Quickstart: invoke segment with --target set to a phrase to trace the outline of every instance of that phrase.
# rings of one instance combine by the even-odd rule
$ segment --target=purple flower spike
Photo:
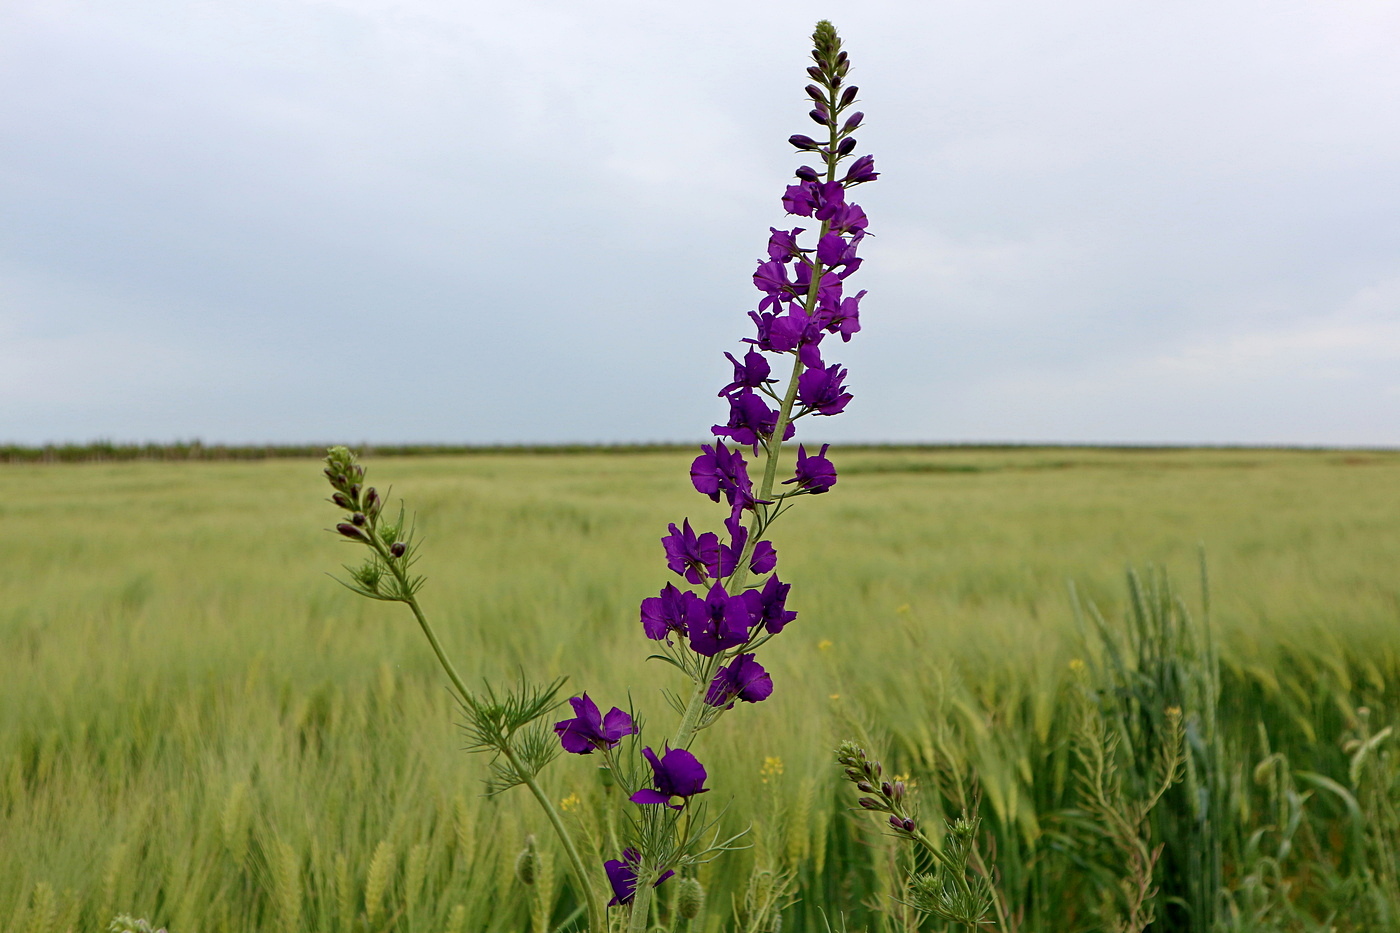
[[[755,574],[762,574],[767,573],[775,567],[777,562],[777,553],[770,541],[759,541],[756,545],[751,558],[750,565],[751,572]]]
[[[684,576],[687,581],[693,584],[700,584],[707,578],[709,567],[717,562],[719,555],[718,535],[709,532],[696,536],[687,519],[683,522],[683,529],[679,529],[673,523],[669,525],[670,534],[661,539],[667,558],[669,569]]]
[[[771,634],[780,633],[786,625],[797,617],[797,612],[785,609],[785,603],[791,584],[783,584],[775,574],[770,577],[762,590],[747,590],[743,595],[751,615],[751,623],[754,627],[763,626]]]
[[[606,716],[602,716],[596,704],[586,694],[569,699],[577,718],[556,722],[554,729],[566,751],[576,754],[589,754],[598,749],[610,749],[616,747],[623,736],[635,734],[636,730],[630,715],[616,707],[612,708]]]
[[[644,599],[641,605],[641,620],[646,636],[653,640],[669,640],[669,634],[674,633],[685,634],[686,628],[685,621],[690,603],[699,599],[693,594],[681,591],[669,583],[657,596]]]
[[[813,409],[824,415],[835,415],[841,413],[852,398],[842,383],[848,372],[837,364],[833,364],[825,369],[814,369],[803,372],[799,378],[798,391],[798,400],[809,409]]]
[[[604,868],[614,893],[613,898],[609,901],[608,906],[617,906],[631,903],[635,895],[637,868],[640,863],[640,852],[635,848],[629,847],[623,851],[621,860],[605,860]],[[675,874],[673,870],[666,870],[652,886],[657,886]]]
[[[824,456],[830,444],[824,444],[818,454],[807,456],[804,445],[800,444],[795,475],[792,479],[784,480],[784,484],[797,483],[800,488],[814,494],[826,493],[837,481],[836,470],[830,460]]]
[[[644,805],[664,804],[678,810],[684,806],[671,803],[672,798],[687,798],[709,791],[703,786],[707,776],[706,771],[694,755],[683,749],[668,749],[660,760],[651,748],[645,748],[642,752],[652,766],[654,788],[645,788],[634,793],[630,798],[632,802]]]
[[[748,702],[759,702],[769,697],[773,690],[771,678],[761,665],[754,660],[755,654],[741,654],[729,665],[720,668],[710,686],[705,702],[712,707],[732,708],[736,699]]]

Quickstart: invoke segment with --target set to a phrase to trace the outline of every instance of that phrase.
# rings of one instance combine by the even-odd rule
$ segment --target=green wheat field
[[[798,619],[764,650],[776,689],[771,701],[739,707],[693,746],[710,770],[709,806],[752,845],[701,870],[708,897],[691,930],[906,930],[916,921],[896,904],[899,848],[855,802],[831,755],[849,737],[917,785],[925,821],[979,799],[987,850],[1020,931],[1110,930],[1122,859],[1084,814],[1078,748],[1082,696],[1152,695],[1197,717],[1195,760],[1210,764],[1166,798],[1180,818],[1153,827],[1211,841],[1220,860],[1213,870],[1164,857],[1156,930],[1399,930],[1400,761],[1390,732],[1400,710],[1400,452],[1248,449],[833,449],[841,479],[831,494],[806,500],[772,530]],[[327,575],[360,554],[327,530],[338,518],[314,458],[170,463],[7,464],[0,476],[0,929],[25,933],[104,930],[117,913],[145,917],[175,933],[234,931],[549,931],[581,922],[565,862],[523,789],[484,799],[485,760],[464,753],[444,676],[404,607],[359,600]],[[569,677],[565,690],[636,709],[662,733],[676,722],[659,691],[679,686],[642,639],[636,606],[669,580],[659,540],[672,520],[716,528],[723,512],[688,487],[689,451],[366,457],[372,482],[408,503],[423,543],[424,604],[467,681]],[[567,755],[545,771],[547,787],[599,854],[617,852],[594,761]],[[1194,885],[1213,872],[1219,892],[1210,924],[1181,920]],[[1156,641],[1178,653],[1153,662],[1132,639],[1155,619],[1176,627]],[[515,859],[531,833],[544,856],[533,886],[518,880]],[[1175,670],[1155,687],[1133,671]],[[1137,616],[1126,572],[1136,568]],[[1209,575],[1208,626],[1200,556]]]

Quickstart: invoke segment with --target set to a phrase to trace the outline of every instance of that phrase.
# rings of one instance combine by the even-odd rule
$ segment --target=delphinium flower
[[[642,806],[663,803],[674,809],[690,808],[707,775],[689,748],[696,734],[740,703],[760,703],[774,692],[774,679],[757,659],[757,651],[796,619],[797,612],[787,607],[790,584],[778,579],[778,551],[766,536],[771,524],[801,496],[828,492],[837,481],[826,444],[814,455],[799,447],[790,478],[778,482],[784,442],[794,437],[798,419],[840,415],[854,398],[847,386],[847,368],[824,355],[859,333],[862,291],[852,292],[846,280],[861,267],[860,247],[869,233],[866,212],[849,198],[852,188],[877,179],[872,156],[854,156],[863,114],[853,110],[859,91],[845,81],[850,66],[833,26],[824,20],[816,29],[808,95],[821,138],[793,135],[788,142],[817,161],[818,167],[800,166],[780,199],[785,210],[806,222],[773,228],[752,279],[759,296],[749,315],[754,330],[741,338],[740,352],[724,353],[733,375],[718,393],[729,409],[723,423],[713,425],[714,443],[702,446],[689,471],[694,489],[727,510],[716,531],[697,530],[687,515],[660,539],[667,567],[677,576],[640,604],[640,623],[645,637],[660,644],[661,655],[690,676],[693,686],[679,725],[662,758],[649,747],[642,753],[653,768],[652,786],[633,790],[629,799]],[[652,871],[646,846],[637,860],[609,861],[609,877],[627,875],[635,894],[632,930],[642,930],[650,886],[636,887],[638,874],[651,879],[671,867],[663,858]],[[787,358],[786,380],[774,377]]]
[[[676,576],[640,604],[641,633],[692,682],[671,740],[641,748],[641,720],[615,706],[605,715],[586,692],[569,700],[575,716],[548,725],[561,683],[472,691],[453,667],[416,597],[423,580],[409,573],[418,556],[410,528],[386,518],[377,492],[364,484],[364,470],[345,447],[330,450],[326,468],[335,504],[347,513],[335,532],[370,551],[363,566],[351,570],[347,585],[368,598],[402,602],[412,611],[452,683],[471,748],[492,755],[490,794],[523,784],[532,792],[561,841],[582,893],[590,933],[611,929],[597,883],[565,821],[536,776],[560,752],[601,757],[605,786],[620,786],[626,803],[626,846],[620,859],[607,859],[602,866],[614,896],[607,906],[629,905],[628,933],[647,930],[653,888],[680,871],[688,919],[704,898],[691,869],[735,845],[737,837],[723,841],[703,815],[708,770],[690,748],[697,734],[739,704],[757,704],[773,694],[775,681],[757,658],[758,651],[798,617],[787,605],[791,585],[778,577],[779,552],[767,535],[772,523],[802,496],[825,493],[837,482],[826,444],[814,455],[803,444],[784,468],[784,446],[801,418],[838,416],[852,401],[844,365],[825,356],[860,332],[861,291],[852,293],[846,281],[860,269],[869,219],[850,191],[878,177],[871,155],[854,156],[863,114],[853,109],[859,89],[846,83],[849,64],[833,25],[824,20],[816,26],[807,93],[819,138],[796,134],[788,141],[818,166],[800,165],[780,197],[784,210],[804,220],[771,231],[751,281],[760,294],[748,314],[753,327],[726,356],[733,377],[718,392],[728,411],[689,468],[694,489],[724,509],[715,530],[697,530],[686,515],[660,539],[666,566]],[[787,363],[786,379],[774,373]]]

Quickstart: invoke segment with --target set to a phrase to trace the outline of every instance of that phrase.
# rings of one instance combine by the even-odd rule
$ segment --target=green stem
[[[644,933],[649,929],[652,901],[654,894],[654,870],[644,876],[639,869],[636,879],[636,886],[632,906],[632,910],[627,928],[627,933]]]
[[[589,932],[604,933],[606,916],[573,838],[565,826],[561,815],[536,781],[533,775],[529,775],[512,748],[507,743],[502,750],[517,775],[521,777],[542,808],[562,843],[583,891],[589,919]]]
[[[589,919],[589,931],[604,933],[606,916],[577,847],[560,814],[535,780],[524,767],[506,739],[501,749],[513,768],[533,794],[544,811],[564,847],[584,895]],[[460,697],[464,699],[470,696],[470,692],[446,653],[411,590],[405,569],[400,560],[393,557],[372,530],[369,543],[383,560],[398,582],[402,593],[407,594],[403,602],[409,607],[442,666]]]

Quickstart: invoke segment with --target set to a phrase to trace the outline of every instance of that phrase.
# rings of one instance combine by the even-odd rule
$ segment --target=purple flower
[[[879,173],[874,171],[873,155],[866,155],[857,158],[852,164],[842,180],[845,185],[853,185],[873,181],[879,177]]]
[[[771,634],[780,633],[785,626],[796,618],[798,612],[785,610],[785,602],[791,584],[783,584],[775,574],[770,577],[762,590],[748,590],[743,595],[748,605],[753,624],[756,628],[761,625]]]
[[[767,249],[770,259],[782,263],[786,263],[801,255],[801,250],[797,243],[796,237],[804,232],[804,228],[794,228],[790,231],[780,230],[770,227],[770,237]]]
[[[644,599],[641,605],[641,622],[647,637],[654,640],[669,640],[669,633],[685,634],[687,613],[691,603],[700,601],[693,593],[679,591],[673,584],[668,584],[660,592],[658,596]]]
[[[864,289],[854,296],[842,298],[822,308],[825,329],[831,333],[840,333],[843,341],[848,342],[853,334],[860,331],[859,314],[859,301],[868,293]]]
[[[753,277],[754,286],[766,294],[760,303],[758,311],[762,311],[784,300],[790,300],[792,285],[787,276],[787,266],[781,261],[772,260],[760,263]]]
[[[832,216],[829,221],[829,230],[843,234],[854,233],[863,234],[868,224],[867,216],[860,206],[854,203],[845,205]]]
[[[853,235],[849,242],[837,233],[831,232],[822,237],[818,245],[817,257],[820,262],[829,267],[846,267],[845,275],[856,270],[862,262],[857,256],[857,248],[861,238],[860,234]]]
[[[730,664],[719,669],[707,693],[705,703],[714,707],[732,708],[736,699],[748,702],[759,702],[769,697],[773,690],[771,678],[761,665],[754,660],[755,654],[741,654]]]
[[[841,413],[852,398],[842,383],[848,372],[838,364],[833,364],[825,369],[811,369],[804,372],[799,376],[798,393],[798,400],[810,410],[815,410],[824,415],[835,415]]]
[[[715,582],[703,600],[697,598],[687,606],[687,630],[692,650],[710,658],[719,652],[742,644],[747,640],[751,617],[749,605],[744,595],[729,596],[721,584]]]
[[[765,357],[757,351],[749,350],[746,354],[743,364],[735,359],[732,354],[726,352],[725,355],[734,366],[734,380],[717,394],[722,397],[726,397],[737,390],[745,388],[758,388],[770,381],[771,367]]]
[[[670,534],[661,539],[667,558],[669,569],[684,576],[690,584],[700,584],[706,579],[709,567],[717,562],[718,556],[718,536],[711,531],[697,536],[685,518],[683,529],[679,529],[673,523],[669,525]]]
[[[824,456],[829,446],[825,443],[817,455],[807,456],[804,446],[800,444],[795,474],[793,478],[783,481],[784,484],[797,483],[800,488],[815,494],[827,492],[837,481],[836,471],[832,463]]]
[[[752,447],[756,456],[759,443],[775,431],[779,413],[767,405],[764,400],[751,390],[746,389],[729,397],[731,408],[728,425],[713,425],[712,430],[717,437],[730,437],[738,444]],[[789,439],[796,428],[790,421],[783,440]]]
[[[776,566],[777,556],[774,546],[768,541],[759,541],[756,545],[750,560],[750,570],[755,574],[763,574],[769,572]]]
[[[614,706],[606,716],[602,716],[597,706],[586,693],[582,696],[569,699],[577,718],[561,721],[555,724],[554,729],[566,751],[576,754],[590,754],[596,749],[610,749],[616,747],[623,736],[636,733],[631,716]]]
[[[702,444],[702,454],[693,461],[691,469],[692,482],[696,490],[717,502],[721,493],[725,496],[731,507],[731,519],[740,511],[754,507],[758,502],[752,491],[752,483],[747,473],[746,462],[738,450],[731,450],[721,441],[712,446]]]
[[[640,852],[635,848],[624,849],[621,860],[606,860],[603,865],[614,894],[607,906],[616,906],[631,903],[635,895],[637,868],[640,863]],[[675,874],[673,870],[666,870],[652,886],[657,886]]]
[[[643,788],[629,797],[632,802],[644,805],[664,804],[678,810],[683,806],[669,802],[676,797],[686,798],[709,791],[703,786],[707,776],[705,769],[690,751],[682,749],[668,749],[660,760],[649,746],[642,751],[652,766],[654,788]]]
[[[836,209],[844,204],[844,189],[840,182],[804,181],[800,184],[787,187],[783,199],[783,204],[788,213],[803,216],[812,216],[820,220],[828,220]]]

